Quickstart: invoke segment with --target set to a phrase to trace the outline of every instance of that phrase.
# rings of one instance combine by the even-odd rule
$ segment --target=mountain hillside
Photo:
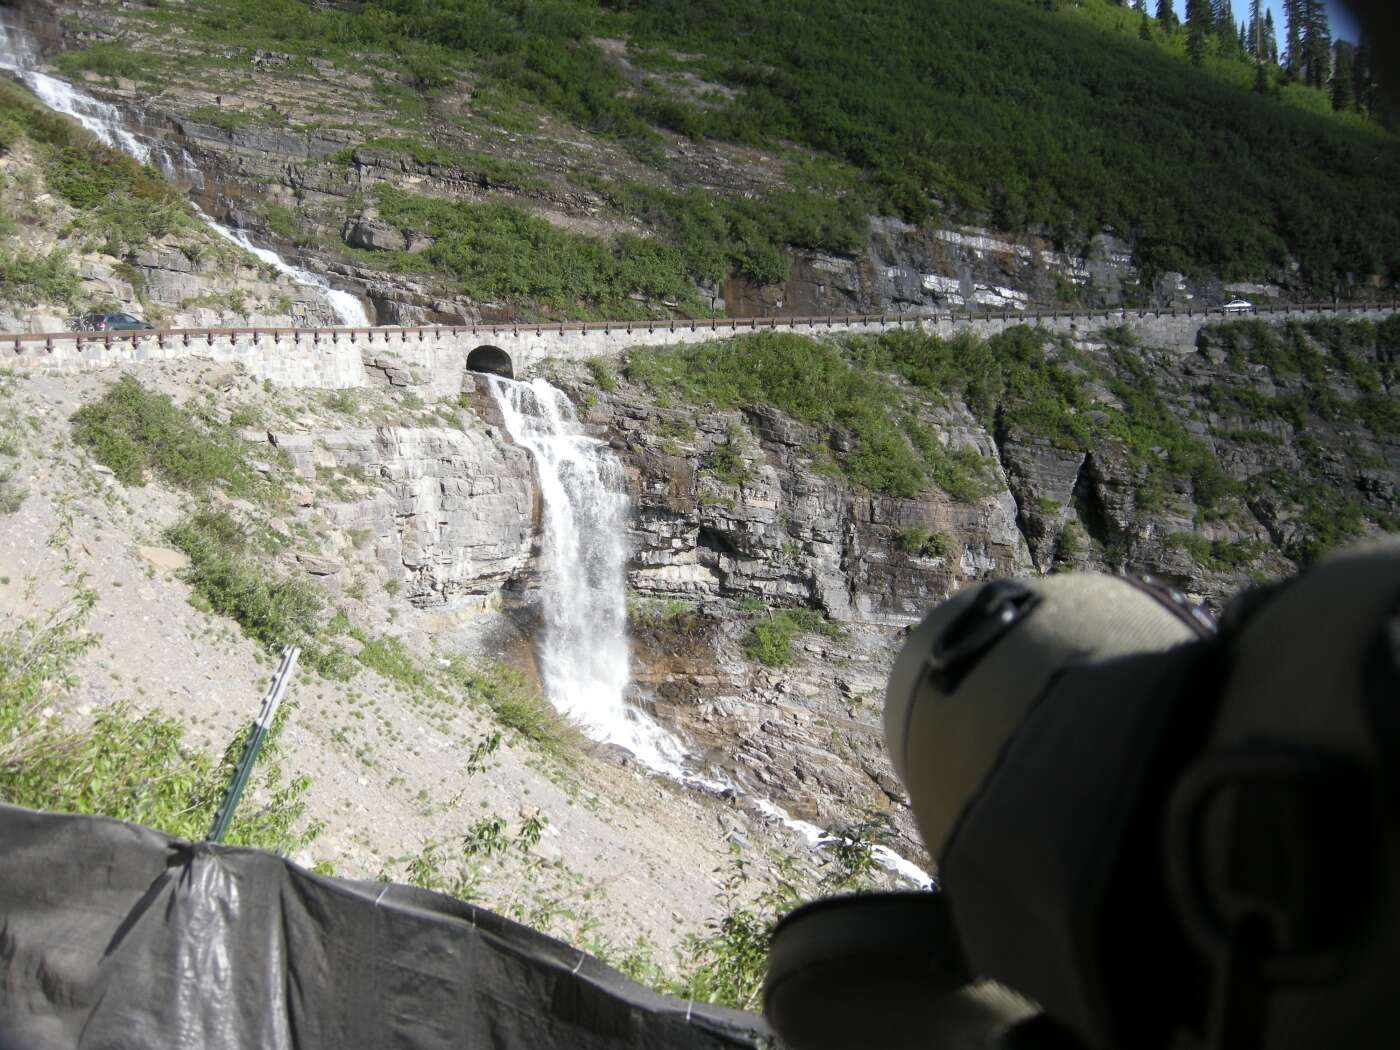
[[[168,1],[154,7],[75,2],[31,10],[51,41],[53,66],[117,104],[188,165],[182,176],[212,213],[333,268],[387,320],[480,315],[620,316],[986,305],[1219,301],[1230,282],[1254,297],[1332,298],[1389,286],[1400,266],[1400,144],[1374,122],[1292,104],[1313,88],[1261,95],[1239,85],[1225,58],[1198,70],[1177,58],[1177,36],[1142,42],[1089,15],[1113,5],[1095,0],[1059,12],[1012,0],[865,4],[596,3],[568,0],[519,7],[475,1],[308,5],[296,0]]]

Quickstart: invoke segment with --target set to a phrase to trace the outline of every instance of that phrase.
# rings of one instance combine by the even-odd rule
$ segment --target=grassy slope
[[[1201,72],[1181,62],[1177,37],[1144,42],[1119,30],[1103,0],[1092,0],[1074,11],[1049,13],[1018,0],[941,0],[935,11],[917,0],[861,0],[845,4],[781,0],[557,0],[514,6],[491,0],[390,0],[363,14],[309,9],[297,0],[221,0],[147,16],[179,21],[208,42],[334,58],[377,52],[425,91],[442,90],[465,75],[509,89],[588,128],[634,142],[644,154],[658,124],[690,134],[768,145],[791,140],[826,152],[864,171],[868,206],[920,219],[940,206],[1011,229],[1044,226],[1069,245],[1104,227],[1127,235],[1147,270],[1215,271],[1229,277],[1257,274],[1297,256],[1315,289],[1329,291],[1346,273],[1400,274],[1400,147],[1391,135],[1245,91],[1243,63],[1216,58]],[[633,91],[590,38],[627,36],[637,62],[654,69],[683,69],[740,89],[736,100],[705,108],[656,87]],[[1288,97],[1310,106],[1312,94],[1291,90]],[[132,68],[107,52],[101,62]]]

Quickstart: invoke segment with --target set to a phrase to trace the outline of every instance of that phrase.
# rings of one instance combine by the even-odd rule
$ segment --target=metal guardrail
[[[1028,310],[942,311],[918,313],[849,314],[623,321],[557,322],[533,321],[452,325],[341,327],[244,327],[142,330],[97,333],[72,331],[28,334],[0,334],[0,346],[7,344],[18,354],[26,343],[43,343],[50,352],[57,341],[80,343],[157,339],[162,347],[174,339],[187,344],[197,338],[252,336],[255,346],[264,336],[279,344],[285,337],[339,340],[343,336],[365,336],[372,344],[376,335],[406,337],[416,333],[420,340],[428,333],[483,335],[524,332],[549,333],[623,331],[627,333],[668,331],[788,329],[866,325],[899,325],[928,322],[959,323],[1000,321],[1032,324],[1047,320],[1079,320],[1213,316],[1232,317],[1308,313],[1400,312],[1400,302],[1389,303],[1309,303],[1279,306],[1267,305],[1229,311],[1222,307],[1184,308],[1128,308],[1063,311]]]

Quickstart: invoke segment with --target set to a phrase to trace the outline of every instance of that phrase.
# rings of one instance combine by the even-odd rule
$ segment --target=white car
[[[1249,311],[1254,309],[1253,304],[1242,299],[1234,299],[1223,304],[1221,308],[1224,312],[1231,313],[1240,313]]]

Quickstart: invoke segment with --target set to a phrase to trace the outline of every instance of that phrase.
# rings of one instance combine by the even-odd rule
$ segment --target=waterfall
[[[288,263],[272,250],[255,246],[243,231],[224,226],[196,207],[198,214],[217,234],[252,254],[298,284],[319,289],[335,311],[342,325],[353,327],[370,327],[371,323],[361,301],[350,293],[332,288],[324,278]]]
[[[0,19],[0,69],[15,73],[45,106],[76,121],[105,145],[122,151],[144,165],[153,161],[152,148],[127,130],[116,107],[92,97],[64,81],[33,69],[37,57],[25,34],[11,29]],[[254,246],[243,231],[227,228],[196,207],[201,218],[217,234],[254,255],[298,284],[315,289],[328,301],[343,326],[370,327],[370,320],[361,302],[352,294],[332,288],[325,279],[288,263],[271,250]],[[202,186],[203,178],[187,151],[181,150],[180,166],[187,172],[192,169],[199,177],[191,182]],[[162,152],[155,158],[168,175],[175,165],[173,159]]]
[[[626,620],[625,570],[628,503],[623,489],[620,463],[603,442],[585,435],[565,394],[540,378],[527,383],[488,375],[489,386],[513,441],[533,453],[543,500],[544,626],[539,655],[543,684],[550,702],[594,739],[624,747],[647,767],[681,780],[703,782],[682,768],[687,751],[672,735],[624,699],[630,678]]]

